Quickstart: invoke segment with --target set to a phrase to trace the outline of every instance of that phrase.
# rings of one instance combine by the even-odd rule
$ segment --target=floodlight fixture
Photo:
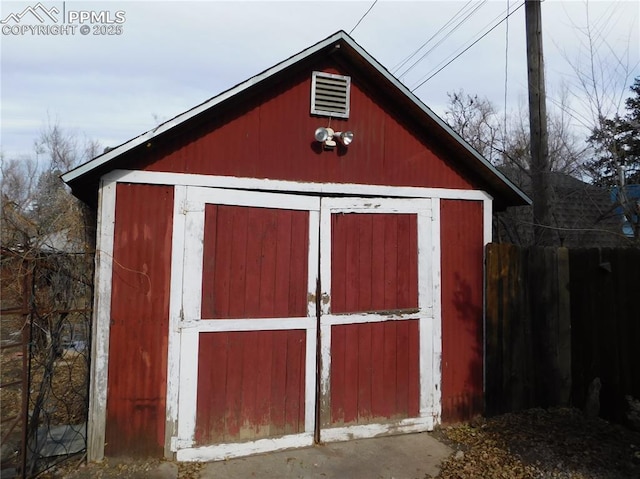
[[[321,142],[325,142],[325,141],[333,136],[334,132],[333,130],[329,128],[320,127],[315,130],[315,134],[314,134],[316,141]]]
[[[352,143],[354,135],[352,131],[340,132],[335,132],[332,128],[326,127],[320,127],[315,130],[314,136],[315,140],[323,144],[325,148],[329,149],[333,148],[337,145],[336,140],[340,141],[341,144],[346,147]]]
[[[342,144],[346,147],[347,147],[352,143],[354,136],[353,132],[349,131],[345,131],[347,132],[337,132],[336,135]]]

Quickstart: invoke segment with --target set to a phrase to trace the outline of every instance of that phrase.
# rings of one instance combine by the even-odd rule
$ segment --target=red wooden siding
[[[418,307],[417,278],[417,215],[403,214],[371,214],[355,213],[332,215],[332,246],[331,313],[364,312]]]
[[[254,439],[304,432],[304,404],[306,332],[302,330],[285,331],[265,331],[204,333],[200,334],[196,423],[196,441],[200,444],[207,444]]]
[[[201,444],[240,441],[302,432],[304,428],[304,405],[306,332],[301,330],[286,331],[264,331],[201,333],[198,364],[198,385],[196,415],[196,441]],[[309,227],[308,212],[251,207],[228,206],[207,204],[205,213],[202,315],[206,318],[258,318],[307,316],[307,286]]]
[[[441,225],[442,261],[441,265],[442,289],[442,422],[453,422],[466,419],[483,412],[483,318],[482,314],[483,296],[483,204],[478,201],[445,200],[441,201]]]
[[[353,423],[368,423],[417,416],[419,412],[419,345],[418,320],[406,320],[332,326],[330,389],[331,393],[331,425],[339,425]]]
[[[164,447],[168,324],[169,313],[170,263],[172,230],[173,188],[165,186],[118,184],[117,191],[113,259],[113,268],[106,427],[106,454],[111,455],[162,456]]]
[[[205,226],[202,311],[203,318],[242,318],[307,316],[308,229],[308,213],[304,211],[284,210],[230,206],[206,205],[205,214]]]
[[[406,320],[332,326],[330,387],[331,393],[331,421],[333,425],[353,423],[366,423],[417,416],[419,411],[419,340],[417,320]],[[332,216],[332,244],[331,309],[333,314],[417,308],[418,302],[417,283],[417,217],[410,214],[337,214]]]
[[[310,79],[312,69],[336,70],[325,65],[317,65],[305,72],[291,75],[289,79],[274,86],[266,92],[247,99],[233,109],[218,112],[214,120],[186,132],[170,144],[150,145],[147,156],[141,158],[140,167],[149,170],[304,181],[418,186],[472,189],[472,184],[466,175],[441,158],[443,153],[424,139],[428,133],[394,118],[396,107],[385,99],[384,94],[371,92],[352,71],[344,71],[352,76],[350,119],[331,119],[331,127],[337,130],[352,130],[356,137],[348,149],[338,148],[332,151],[323,151],[313,139],[315,128],[328,125],[328,118],[310,116]]]

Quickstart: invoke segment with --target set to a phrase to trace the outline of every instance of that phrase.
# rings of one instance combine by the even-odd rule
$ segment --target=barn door
[[[434,319],[433,298],[434,281],[431,201],[426,199],[376,199],[332,198],[322,200],[321,219],[321,274],[322,294],[320,323],[321,331],[321,440],[328,441],[359,437],[369,437],[392,431],[411,431],[431,429],[438,412],[439,397],[437,363],[439,337]]]
[[[315,298],[317,285],[319,198],[205,188],[188,188],[186,205],[183,294],[183,318],[180,325],[180,353],[178,419],[178,436],[172,441],[178,460],[214,460],[268,450],[312,444],[315,423],[317,314]]]
[[[171,450],[177,452],[177,460],[213,460],[312,444],[317,433],[323,441],[372,436],[387,432],[417,431],[432,428],[439,406],[438,372],[439,338],[433,309],[434,283],[431,200],[419,199],[321,198],[297,195],[186,187],[183,206],[176,205],[177,214],[184,214],[184,246],[174,241],[172,269],[183,273],[172,278],[173,285],[180,284],[182,292],[178,334],[177,398],[174,407],[168,391],[168,419],[177,418],[177,434],[171,438]]]

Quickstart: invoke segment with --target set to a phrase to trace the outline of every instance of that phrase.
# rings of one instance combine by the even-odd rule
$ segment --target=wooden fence
[[[581,249],[522,247],[506,244],[489,244],[487,248],[486,289],[486,410],[489,415],[535,407],[563,405],[584,406],[589,383],[596,377],[601,379],[600,415],[608,419],[623,421],[626,409],[625,394],[640,398],[640,249]]]

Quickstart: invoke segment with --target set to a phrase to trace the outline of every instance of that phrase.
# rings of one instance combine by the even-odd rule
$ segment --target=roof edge
[[[166,121],[154,128],[115,147],[87,162],[61,175],[62,180],[66,183],[73,182],[88,173],[136,147],[145,143],[234,96],[321,50],[327,47],[336,41],[350,39],[346,33],[342,30],[336,33],[258,74],[241,83]]]
[[[484,167],[486,172],[492,174],[508,187],[524,204],[532,204],[532,200],[501,172],[473,148],[453,129],[427,106],[410,90],[344,31],[340,30],[326,38],[239,84],[182,113],[150,130],[61,175],[62,180],[66,183],[73,182],[130,150],[147,142],[217,105],[318,52],[329,47],[336,42],[341,41],[345,43],[370,64],[381,75],[408,98],[441,129],[447,133]]]

